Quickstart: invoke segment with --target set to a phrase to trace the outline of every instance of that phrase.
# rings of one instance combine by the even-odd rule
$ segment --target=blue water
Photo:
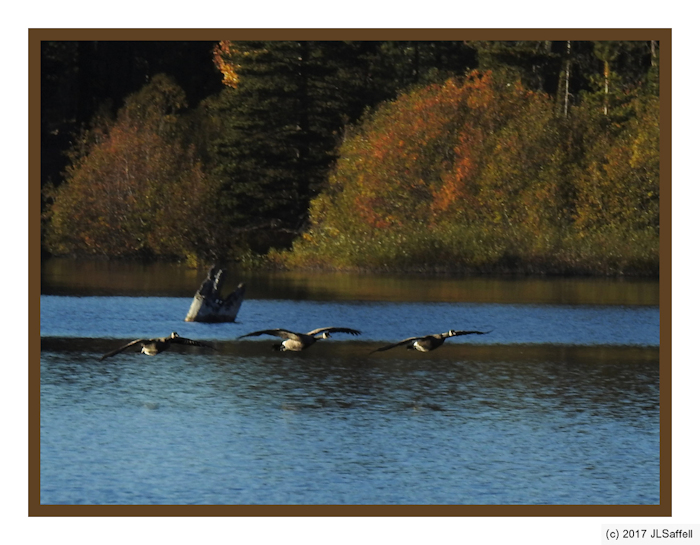
[[[277,327],[306,332],[319,327],[340,326],[362,330],[361,340],[389,342],[416,335],[445,332],[451,329],[474,329],[493,330],[488,336],[450,338],[449,343],[512,344],[537,344],[659,346],[659,308],[654,306],[534,305],[451,303],[331,302],[283,300],[246,300],[235,323],[219,324],[187,323],[183,321],[192,298],[160,297],[89,297],[41,296],[41,337],[88,337],[129,339],[147,336],[161,337],[177,330],[180,335],[209,340],[230,340],[249,332]]]
[[[211,325],[184,323],[191,299],[176,297],[41,296],[41,504],[659,504],[659,311],[658,306],[420,303],[246,299],[236,323]],[[235,341],[239,335],[264,328],[284,327],[302,331],[329,325],[362,329],[360,338],[337,335],[298,354],[273,352],[271,336]],[[215,344],[217,352],[191,347],[170,351],[153,358],[128,351],[100,363],[96,358],[127,340],[145,336],[162,336],[172,331]],[[399,348],[369,356],[371,349],[416,334],[443,332],[451,329],[494,328],[490,335],[449,338],[441,349],[425,355]]]

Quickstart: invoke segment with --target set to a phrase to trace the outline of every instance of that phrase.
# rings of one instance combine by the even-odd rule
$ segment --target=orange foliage
[[[263,49],[241,50],[234,47],[232,41],[226,40],[218,43],[215,47],[213,53],[213,61],[217,68],[223,74],[223,83],[228,86],[233,88],[237,88],[240,82],[240,73],[244,58],[248,63],[258,55],[266,51]]]
[[[469,193],[468,186],[478,168],[478,155],[483,146],[484,132],[469,122],[488,115],[495,97],[490,75],[475,72],[463,80],[449,80],[442,85],[432,85],[405,95],[379,109],[354,137],[347,141],[341,152],[343,159],[331,181],[334,186],[343,188],[337,203],[347,216],[372,228],[407,225],[413,222],[434,223],[444,216],[458,213]]]
[[[238,73],[241,65],[232,60],[234,51],[231,46],[232,42],[228,40],[219,42],[215,47],[213,54],[213,59],[216,66],[223,75],[223,83],[228,86],[234,88],[238,87],[239,79]]]

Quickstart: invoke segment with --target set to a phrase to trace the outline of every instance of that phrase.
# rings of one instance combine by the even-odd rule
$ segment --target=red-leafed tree
[[[568,119],[557,114],[555,99],[544,93],[527,89],[516,79],[474,71],[466,77],[412,90],[367,116],[340,148],[340,160],[331,176],[329,188],[311,203],[311,227],[290,253],[278,255],[287,264],[358,268],[458,268],[484,270],[607,272],[657,263],[658,205],[658,102],[654,97],[636,101],[638,111],[622,127],[613,125],[595,103],[576,106]],[[643,258],[627,257],[631,246],[624,241],[635,240]]]

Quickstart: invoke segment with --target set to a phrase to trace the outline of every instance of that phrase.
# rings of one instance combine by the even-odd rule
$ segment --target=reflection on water
[[[247,284],[247,299],[398,301],[462,302],[524,304],[659,305],[659,284],[657,280],[633,279],[561,278],[512,278],[373,275],[337,273],[283,272],[258,272],[230,270],[226,288],[232,291],[241,280]],[[42,263],[42,295],[114,295],[192,297],[206,275],[206,270],[194,270],[181,265],[162,263],[148,264],[94,261],[82,262],[64,259],[50,259]]]
[[[659,504],[659,332],[658,283],[646,281],[438,278],[283,273],[231,274],[231,289],[240,279],[250,286],[236,324],[191,324],[183,321],[193,294],[205,273],[173,265],[82,263],[50,259],[42,268],[41,327],[41,503],[53,504]],[[337,335],[301,353],[274,353],[272,337],[237,342],[238,335],[263,328],[284,327],[305,331],[330,324],[363,330],[361,338]],[[163,335],[175,330],[184,336],[214,342],[216,353],[180,346],[154,358],[127,351],[102,363],[96,359],[128,339]],[[450,338],[441,349],[425,354],[400,348],[368,355],[379,344],[419,334],[493,326],[491,335]]]

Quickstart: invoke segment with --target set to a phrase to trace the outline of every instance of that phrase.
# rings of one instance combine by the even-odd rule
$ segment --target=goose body
[[[406,345],[406,348],[416,350],[422,352],[428,352],[442,346],[445,340],[450,337],[472,334],[476,334],[480,335],[490,333],[490,331],[485,332],[479,331],[461,331],[451,330],[445,333],[434,334],[416,337],[411,337],[396,343],[381,347],[372,351],[371,353],[388,350],[397,346]]]
[[[100,361],[120,353],[125,350],[137,344],[141,344],[141,353],[151,356],[154,356],[168,349],[171,344],[179,344],[204,347],[214,350],[214,348],[206,344],[179,336],[176,332],[172,332],[170,336],[161,338],[149,339],[136,339],[117,349],[102,356]]]
[[[280,328],[258,331],[243,335],[238,338],[266,335],[276,336],[284,339],[280,344],[274,345],[274,349],[282,351],[300,351],[305,349],[314,344],[317,340],[330,338],[332,333],[344,333],[354,335],[358,335],[362,332],[354,329],[338,327],[327,327],[315,329],[307,333],[299,333]]]

